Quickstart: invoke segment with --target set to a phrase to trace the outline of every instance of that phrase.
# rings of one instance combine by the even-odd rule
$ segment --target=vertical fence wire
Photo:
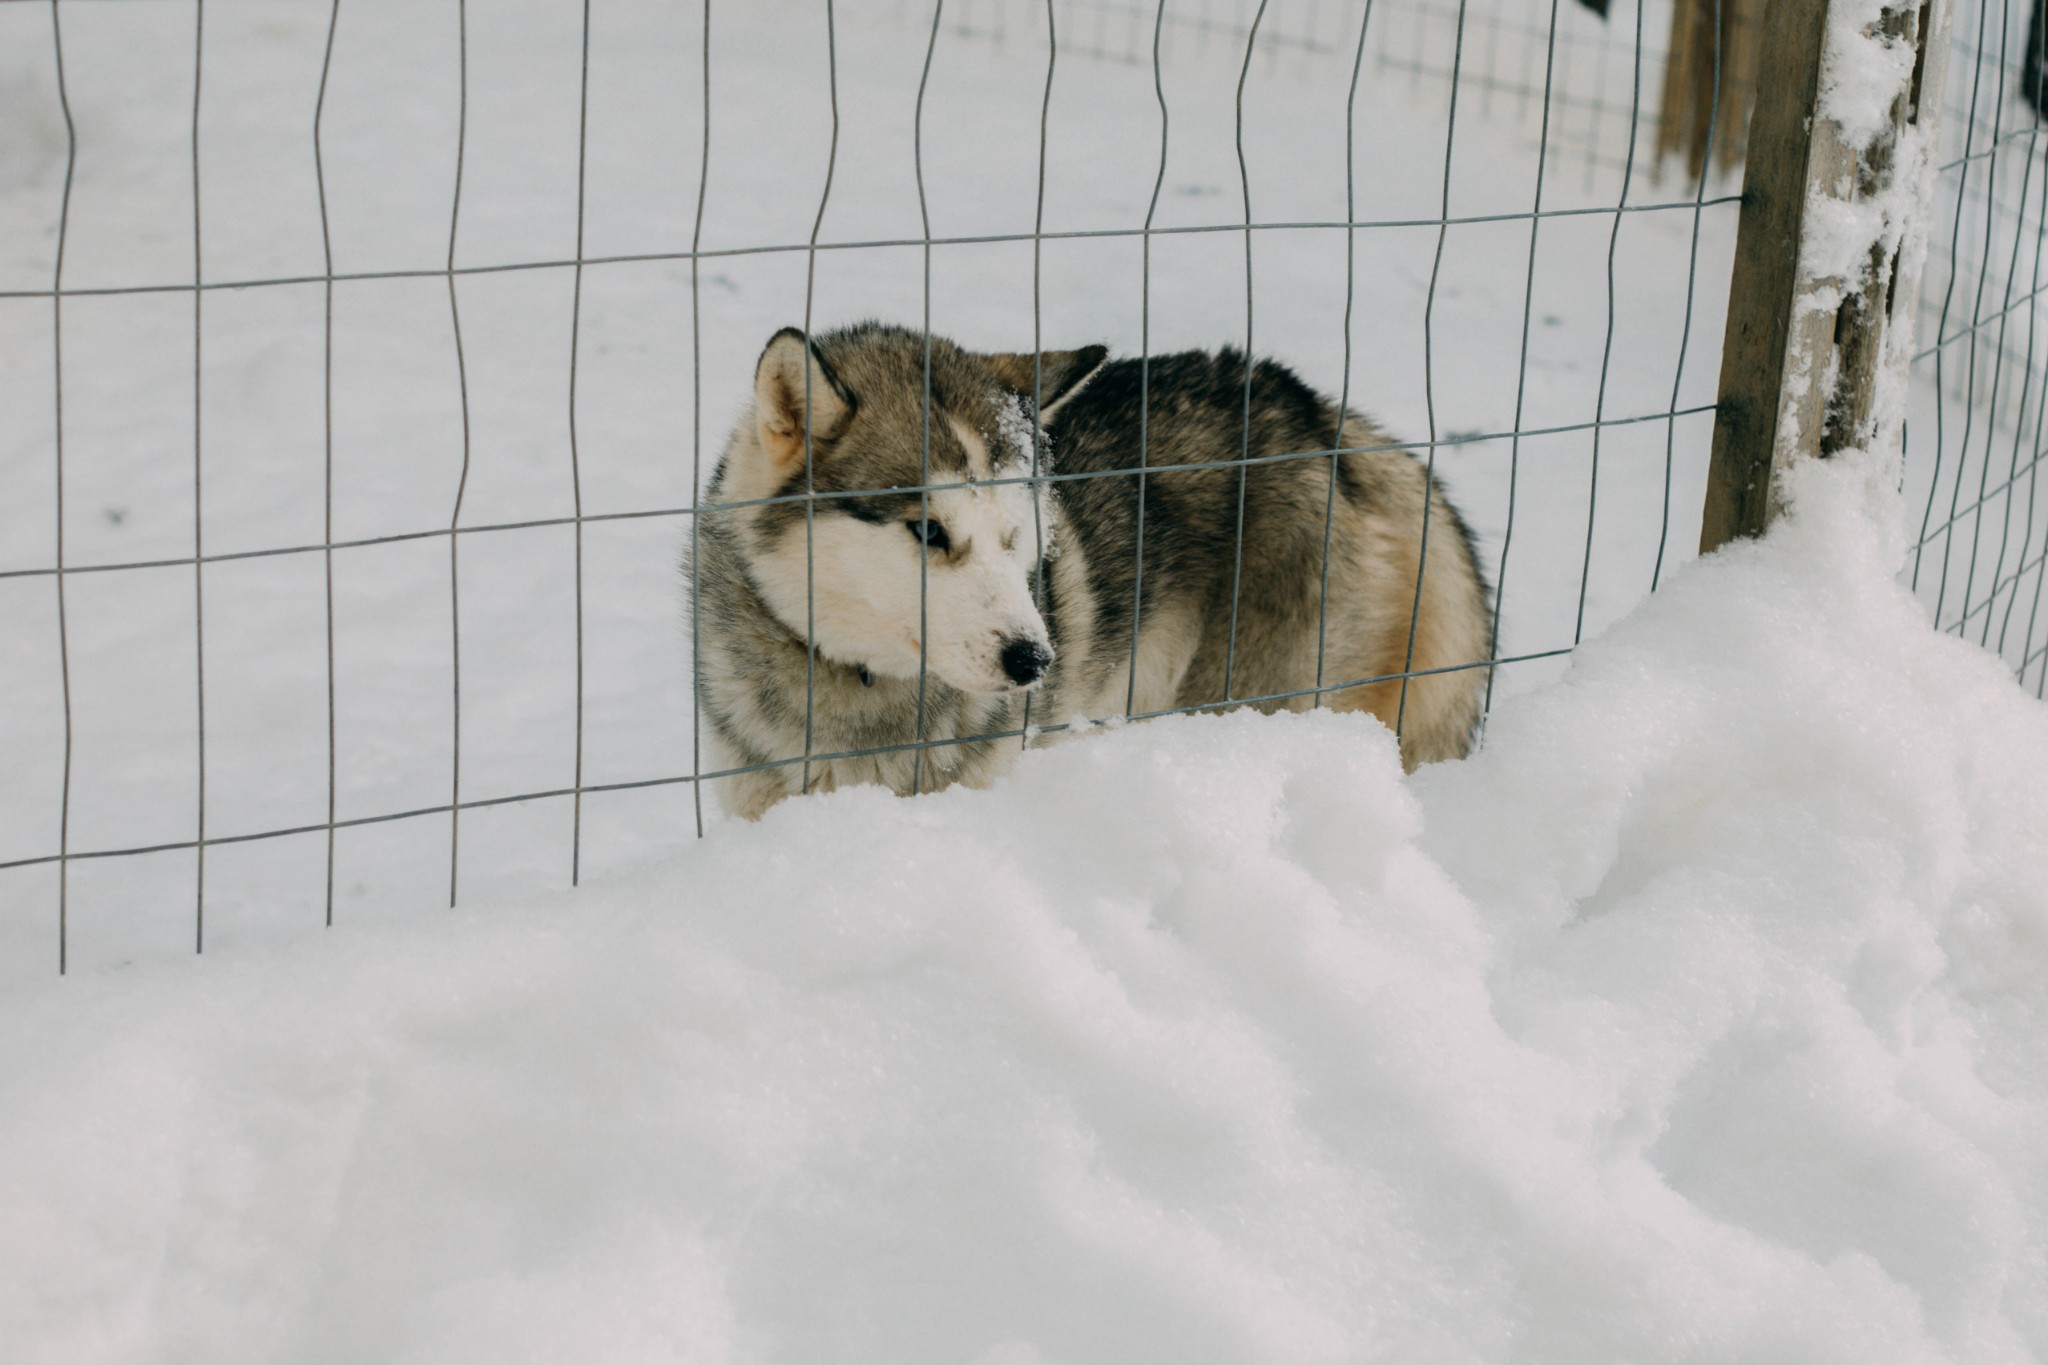
[[[2048,376],[2042,376],[2044,390],[2036,405],[2028,468],[2028,488],[2025,505],[2025,525],[2012,587],[2000,625],[1997,650],[2003,657],[2014,610],[2020,598],[2020,581],[2028,570],[2039,498],[2039,470],[2043,457],[2044,418],[2048,418]],[[2043,244],[2048,240],[2048,173],[2042,175],[2030,288],[2027,295],[2027,335],[2026,376],[2030,385],[2035,378],[2034,351],[2038,325],[2038,302],[2042,289]],[[2017,488],[2019,452],[2025,437],[2026,398],[2023,392],[2013,438],[2014,455],[2008,479],[2008,502]],[[2048,44],[2048,25],[2033,23],[2029,29],[2029,42],[2038,45]],[[2022,685],[2031,654],[2031,628],[2022,649],[2019,672]],[[2036,602],[2042,581],[2048,581],[2048,553],[2031,563],[2042,571],[2037,577]],[[2037,70],[2048,65],[2048,54],[2039,46],[2027,55]],[[2003,571],[2004,543],[1994,578],[1994,590]],[[2035,142],[2030,134],[2029,157]]]
[[[2004,298],[1997,314],[1997,338],[1992,345],[1994,371],[1986,403],[1985,442],[1978,489],[1975,499],[1970,551],[1965,572],[1965,601],[1957,625],[1958,633],[1967,637],[1969,620],[1976,612],[1967,599],[1975,582],[1979,552],[1982,544],[1984,510],[1993,495],[1988,483],[1998,436],[1997,426],[1998,398],[2006,373],[2008,327],[2015,307],[2014,290],[2018,280],[2018,266],[2025,225],[2024,207],[2034,172],[2033,141],[2039,124],[2031,119],[2013,228],[2012,247],[2005,266]],[[2009,9],[2001,26],[2000,45],[2001,83],[2007,67],[2007,47],[2011,29]],[[1997,592],[1997,571],[1993,573],[1990,591],[1984,600],[1985,636],[1988,640],[1992,602]],[[2010,515],[2001,519],[2009,534]],[[2016,469],[2017,439],[2014,448]],[[1988,256],[1985,274],[1989,274]]]
[[[332,0],[313,123],[313,149],[325,279],[323,283],[323,550],[326,720],[326,812],[324,898],[324,925],[333,925],[337,806],[337,716],[333,550],[334,468],[334,265],[322,143],[327,90],[341,0]]]
[[[1995,650],[2039,696],[2048,685],[2048,651],[2038,656],[2032,641],[2048,560],[2035,550],[2048,376],[2042,371],[2038,333],[2044,234],[2048,234],[2048,173],[2035,166],[2043,131],[2038,47],[2046,41],[2036,5],[1980,2],[1973,13],[1958,13],[1950,65],[1970,64],[1967,94],[1952,94],[1946,115],[1961,131],[1944,139],[1940,169],[1946,237],[1930,253],[1930,267],[1945,269],[1938,310],[1931,301],[1923,312],[1933,334],[1924,338],[1913,364],[1931,377],[1931,422],[1908,428],[1907,469],[1926,481],[1910,578],[1934,614],[1935,627]],[[1909,439],[1932,425],[1932,450]],[[1957,71],[1948,83],[1953,92],[1963,88]],[[2015,560],[2014,522],[2021,523]]]
[[[1170,117],[1164,89],[1161,50],[1167,0],[1158,0],[1153,30],[1152,57],[1153,90],[1160,114],[1160,149],[1157,170],[1141,232],[1140,315],[1139,444],[1130,645],[1124,714],[1127,719],[1135,713],[1135,692],[1139,671],[1139,642],[1143,619],[1144,561],[1149,488],[1150,448],[1151,308],[1152,234],[1168,164]]]
[[[691,371],[690,557],[692,601],[696,600],[701,581],[700,539],[702,483],[702,347],[700,270],[703,227],[706,202],[711,141],[712,92],[711,88],[712,0],[703,0],[701,44],[701,116],[700,165],[690,251]],[[701,656],[701,612],[691,611],[691,686],[692,800],[695,836],[704,835],[701,694],[697,682]]]
[[[2030,558],[2039,501],[2039,467],[2042,459],[2043,417],[2048,414],[2048,401],[2037,405],[2031,445],[2033,452],[2028,461],[2028,484],[2025,502],[2025,523],[2010,593],[2001,619],[1996,649],[2002,657],[2005,652],[2014,611],[2021,597],[2020,584],[2029,570],[2042,568],[2043,557]],[[2032,368],[2033,330],[2037,324],[2033,302],[2029,299],[2029,381],[2033,378]],[[2040,293],[2041,237],[2037,236],[2032,294]],[[2031,634],[2021,653],[2020,675],[2023,683],[2026,665],[2031,662]],[[2044,176],[2042,195],[2043,214],[2048,217],[2048,176]],[[2022,424],[2014,434],[2015,456],[2026,434]],[[2013,481],[2016,490],[2018,480],[2016,459]],[[2003,544],[1999,572],[2002,576]],[[2037,595],[2041,579],[2037,576]]]
[[[2016,492],[2022,428],[2032,385],[2032,358],[2034,345],[2033,300],[2039,284],[2025,298],[2028,331],[2025,356],[2021,361],[2022,384],[2007,475],[1997,490],[1988,487],[1991,463],[1998,438],[1997,421],[1999,406],[1995,391],[1987,403],[1990,415],[1987,421],[1984,463],[1973,526],[1969,577],[1972,582],[1983,535],[1983,511],[2000,490],[2005,493],[1999,554],[1982,607],[1985,617],[1979,643],[1987,646],[2010,536],[2012,503]],[[2006,343],[2014,312],[2020,305],[2013,294],[2018,284],[2018,261],[2027,226],[2027,200],[2034,181],[2034,151],[2040,127],[2038,118],[2029,118],[2020,189],[2014,199],[2013,249],[2007,262],[2004,301],[1998,313],[1998,336],[1994,348],[1999,360],[1999,379],[2011,353]],[[1966,637],[1976,607],[1967,607],[1958,622],[1958,633]],[[2038,279],[2042,226],[2037,223],[2034,235],[2035,249],[2034,273]],[[2002,39],[2001,63],[2005,63],[2003,44],[2011,37],[2009,16]]]
[[[1954,532],[1976,418],[1977,369],[1979,357],[1985,286],[1988,282],[1997,221],[1994,210],[2005,109],[2005,63],[1999,61],[1990,135],[1991,155],[1987,164],[1984,233],[1971,307],[1972,324],[1966,339],[1964,392],[1972,399],[1964,403],[1962,433],[1958,439],[1947,534],[1944,538],[1941,569],[1934,610],[1936,622],[1940,622],[1947,595],[1955,536]],[[1969,584],[1966,578],[1963,589],[1967,604]],[[2005,24],[2001,24],[2001,44]]]
[[[448,528],[449,558],[452,722],[450,794],[449,905],[455,905],[458,893],[462,730],[459,529],[472,455],[471,414],[455,266],[467,135],[468,90],[467,71],[467,0],[456,0],[458,27],[458,128],[446,263],[451,329],[457,374],[462,430],[461,468]]]
[[[1629,130],[1621,184],[1612,220],[1606,260],[1606,320],[1591,439],[1587,516],[1581,576],[1573,637],[1574,647],[1583,640],[1587,597],[1590,584],[1599,483],[1601,434],[1611,365],[1616,314],[1615,266],[1620,230],[1625,217],[1633,177],[1641,94],[1641,48],[1643,28],[1642,0],[1637,0],[1632,94],[1628,126]]]
[[[2019,463],[2026,433],[2025,419],[2035,379],[2036,312],[2035,301],[2040,291],[2044,237],[2048,239],[2048,230],[2037,229],[2033,237],[2031,279],[2026,296],[2026,343],[2021,365],[2022,382],[2005,483],[2007,501],[1997,558],[1994,563],[1980,646],[1989,647],[1992,618],[2010,544],[2011,502],[2020,474]],[[2011,595],[2007,599],[2007,609],[2000,629],[1997,650],[2002,655],[2013,604],[2018,600],[2017,579],[2023,573],[2031,538],[2035,510],[2031,496],[2025,508],[2027,520]],[[2026,185],[2019,196],[2021,209],[2015,228],[2015,253],[2008,267],[2009,284],[2004,314],[2013,312],[2012,286],[2017,280],[2017,262],[2020,241],[2024,237]],[[2040,125],[2038,119],[2029,127],[2026,175],[2031,178]],[[2040,176],[2042,197],[2036,220],[2048,228],[2048,173]],[[2001,319],[2001,350],[2003,346],[2004,323]]]
[[[2048,376],[2043,376],[2041,397],[2037,402],[2031,447],[2026,508],[2026,528],[2004,620],[2000,628],[1998,652],[2003,656],[2012,611],[2020,596],[2020,582],[2030,566],[2027,556],[2040,499],[2039,470],[2044,457],[2044,419],[2048,419]],[[2032,286],[2027,296],[2029,379],[2033,377],[2032,357],[2037,327],[2037,305],[2042,290],[2041,275],[2043,237],[2048,237],[2048,170],[2044,170],[2037,214]],[[2029,613],[2025,640],[2020,647],[2017,674],[2023,687],[2027,670],[2037,657],[2032,645],[2044,588],[2048,583],[2048,546],[2030,562],[2036,574],[2036,586]],[[2037,8],[2030,23],[2028,42],[2033,46],[2026,56],[2040,90],[2041,72],[2048,69],[2048,19]],[[2039,655],[2043,666],[2034,686],[2037,698],[2048,694],[2048,650]],[[2017,469],[2008,484],[2008,505],[2017,488]],[[2029,158],[2033,150],[2038,121],[2029,138]],[[2024,426],[2025,406],[2024,398],[2019,411],[2020,425]],[[2015,455],[2021,437],[2015,432]],[[2023,209],[2020,226],[2025,226]]]
[[[1728,0],[1713,0],[1712,80],[1704,142],[1696,178],[1683,317],[1670,401],[1671,416],[1666,419],[1665,464],[1658,547],[1651,578],[1651,591],[1658,589],[1669,541],[1677,414],[1690,340],[1696,295],[1700,235],[1708,180],[1715,150],[1714,139],[1719,120],[1722,76],[1722,6]]]
[[[1428,558],[1428,547],[1435,493],[1435,466],[1439,439],[1435,395],[1434,346],[1434,316],[1441,270],[1451,218],[1450,200],[1457,121],[1458,92],[1466,29],[1467,0],[1458,3],[1447,117],[1438,231],[1424,310],[1424,390],[1429,445],[1423,484],[1423,505],[1415,583],[1401,677],[1395,732],[1398,740],[1404,728]]]
[[[2026,636],[2021,649],[2020,679],[2024,684],[2025,670],[2039,657],[2044,663],[2037,679],[2035,689],[2037,698],[2048,695],[2048,652],[2037,655],[2033,649],[2033,643],[2043,597],[2043,588],[2048,585],[2048,568],[2042,568],[2039,559],[2036,566],[2042,570],[2037,574],[2035,593],[2029,613]],[[2037,488],[2030,488],[2030,496],[2037,492]],[[2048,559],[2048,552],[2044,552],[2043,559]]]
[[[1489,657],[1500,656],[1500,627],[1519,490],[1519,461],[1525,410],[1534,287],[1542,213],[1544,179],[1548,164],[1559,0],[1551,0],[1549,25],[1547,31],[1539,133],[1524,284],[1524,295],[1518,355],[1516,392],[1510,427],[1509,467],[1503,539],[1496,572],[1492,619],[1489,626]],[[1497,671],[1489,668],[1482,706],[1482,726],[1490,716]]]
[[[1268,0],[1261,0],[1245,41],[1244,55],[1235,92],[1234,139],[1244,218],[1245,334],[1242,399],[1231,596],[1222,700],[1227,704],[1234,696],[1233,679],[1236,656],[1242,577],[1246,499],[1249,470],[1254,355],[1254,249],[1248,165],[1244,148],[1244,92],[1256,46],[1258,28],[1265,16]]]
[[[66,131],[66,158],[52,277],[54,524],[54,586],[63,713],[63,757],[59,807],[58,888],[58,973],[66,974],[69,963],[69,911],[70,827],[74,749],[74,720],[71,681],[71,657],[66,596],[63,353],[63,276],[77,148],[76,131],[69,100],[63,51],[60,0],[51,0],[51,26],[57,91]]]
[[[912,795],[922,792],[926,751],[929,642],[930,513],[932,386],[932,232],[924,173],[923,148],[924,110],[933,61],[941,29],[944,0],[936,0],[917,91],[913,122],[913,163],[921,230],[922,385],[919,510],[919,605],[917,697],[913,733]]]
[[[2048,167],[2042,168],[2040,196],[2036,205],[2031,283],[2025,298],[2027,339],[2025,366],[2027,386],[2039,388],[2028,465],[2029,474],[2025,533],[2019,559],[2014,573],[2006,620],[2019,594],[2019,584],[2029,567],[2025,548],[2031,540],[2039,493],[2038,472],[2043,456],[2043,417],[2048,415],[2048,376],[2037,374],[2034,360],[2038,323],[2038,303],[2042,288],[2043,239],[2048,236]],[[2018,490],[2021,434],[2027,408],[2027,395],[2023,388],[2014,435],[2014,450],[2006,482],[2007,513],[2003,520],[2007,534],[2010,530],[2010,506]],[[2048,43],[2048,21],[2029,25],[2027,41],[2034,47],[2025,57],[2030,69],[2040,72],[2042,64],[2041,44]],[[2044,116],[2037,105],[2026,148],[2030,174]],[[2048,553],[2031,561],[2037,573],[2035,602],[2038,607],[2041,584],[2048,579]],[[1995,599],[2003,569],[2004,544],[2002,540],[1999,565],[1993,575],[1991,594]],[[2031,653],[2022,649],[2018,672],[2023,683]],[[2016,233],[2025,227],[2024,193],[2022,194]],[[2004,654],[2007,625],[2001,623],[1998,651]],[[2037,697],[2048,683],[2048,667],[2037,684]],[[2037,8],[2032,17],[2037,21],[2048,20]],[[1987,606],[1986,642],[1990,612]]]
[[[202,433],[203,387],[203,275],[201,221],[200,117],[204,40],[204,0],[195,0],[191,159],[193,248],[193,519],[197,806],[195,845],[194,953],[203,952],[205,940],[206,788],[206,747],[203,495]]]
[[[1337,491],[1341,478],[1342,451],[1348,426],[1353,356],[1353,326],[1356,297],[1356,100],[1372,13],[1371,0],[1366,0],[1360,23],[1357,46],[1345,105],[1345,284],[1340,391],[1329,456],[1318,591],[1315,684],[1314,702],[1319,708],[1324,702],[1330,568]]]
[[[813,432],[814,318],[815,288],[818,241],[829,203],[836,166],[840,131],[837,51],[834,0],[825,0],[831,129],[827,168],[807,251],[803,327],[804,369],[802,429],[804,434],[806,627],[805,632],[806,662],[804,746],[801,792],[809,793],[812,783],[816,682],[818,648],[815,624],[815,534],[816,492]]]
[[[1028,414],[1031,445],[1031,486],[1034,532],[1034,605],[1042,614],[1046,609],[1045,563],[1047,550],[1044,533],[1042,463],[1045,441],[1040,431],[1043,398],[1042,262],[1045,192],[1048,162],[1049,115],[1059,50],[1058,29],[1052,0],[1046,0],[1047,63],[1040,109],[1034,220],[1031,236],[1032,256],[1031,276],[1033,385]],[[1020,748],[1031,741],[1034,694],[1026,694],[1023,709],[1023,734],[1019,736]]]
[[[584,533],[577,408],[585,239],[590,33],[590,0],[583,0],[579,92],[575,264],[573,268],[572,309],[568,387],[568,442],[573,510],[574,562],[575,692],[571,886],[580,884],[585,725]]]
[[[1981,62],[1973,73],[1967,109],[1964,113],[1964,140],[1961,157],[1961,179],[1949,232],[1949,254],[1943,300],[1936,318],[1933,369],[1937,400],[1934,406],[1934,468],[1930,474],[1928,491],[1909,584],[1917,590],[1924,561],[1928,530],[1938,493],[1946,453],[1944,404],[1938,400],[1945,381],[1945,348],[1940,341],[1946,334],[1958,277],[1964,208],[1969,200],[1965,191],[1977,130],[1977,110],[1983,74]],[[1980,33],[1989,0],[1979,0],[1978,25]]]

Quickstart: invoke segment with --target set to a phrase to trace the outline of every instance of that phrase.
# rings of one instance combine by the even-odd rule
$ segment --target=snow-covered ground
[[[1441,446],[1438,463],[1505,581],[1504,651],[1581,650],[1505,671],[1483,751],[1404,779],[1388,734],[1361,716],[1173,718],[1031,752],[1001,786],[908,801],[848,790],[697,841],[687,782],[585,796],[582,890],[562,893],[571,851],[564,798],[465,810],[454,912],[446,812],[339,830],[334,929],[324,933],[325,831],[209,849],[206,958],[195,960],[192,850],[72,863],[69,979],[55,979],[55,868],[0,868],[0,1362],[932,1361],[1003,1365],[1152,1361],[2031,1361],[2048,1357],[2048,715],[1988,652],[1934,632],[1898,576],[1925,490],[1868,456],[1801,471],[1793,516],[1764,540],[1690,563],[1709,423],[1705,414],[1603,430],[1566,433]],[[389,539],[334,551],[334,795],[343,821],[448,803],[453,761],[449,523],[460,535],[463,800],[565,787],[576,742],[573,534],[560,517],[585,514],[585,783],[665,780],[690,772],[689,660],[676,563],[691,501],[766,334],[805,313],[807,255],[756,250],[701,262],[702,350],[690,341],[702,10],[595,4],[583,245],[584,268],[571,428],[572,269],[558,265],[459,276],[470,473],[446,281],[456,120],[453,6],[208,3],[201,121],[202,279],[245,282],[325,273],[309,135],[329,14],[339,14],[322,140],[335,271],[334,287],[332,501],[326,495],[325,286],[272,283],[204,292],[195,508],[190,5],[63,6],[78,154],[63,284],[171,290],[65,298],[63,426],[74,852],[191,841],[197,829],[194,519],[213,554]],[[1346,54],[1291,48],[1250,65],[1242,132],[1259,220],[1425,222],[1358,230],[1348,372],[1341,227],[1255,235],[1253,341],[1415,437],[1570,426],[1711,402],[1732,207],[1545,219],[1520,363],[1527,220],[1453,224],[1422,346],[1444,185],[1442,90],[1367,75],[1345,203]],[[0,10],[0,864],[55,849],[65,738],[56,627],[53,277],[66,144],[43,5]],[[1069,55],[1047,114],[1045,228],[1124,234],[1030,242],[951,243],[931,252],[932,326],[981,346],[1141,341],[1138,255],[1160,147],[1150,70]],[[206,832],[215,838],[327,821],[327,563],[319,549],[206,564]],[[578,6],[471,5],[460,267],[529,265],[576,255]],[[715,6],[706,248],[801,245],[818,215],[832,118],[819,6]],[[942,31],[926,95],[923,179],[933,236],[1015,235],[1036,216],[1044,39],[1019,21],[1002,36]],[[924,31],[908,3],[839,6],[839,148],[821,241],[922,237],[911,148]],[[1177,31],[1165,66],[1172,136],[1155,225],[1195,229],[1240,219],[1232,45]],[[1155,350],[1244,337],[1244,235],[1190,230],[1153,238],[1149,338]],[[1453,218],[1525,211],[1535,190],[1531,130],[1465,111],[1450,164]],[[922,316],[923,252],[913,244],[819,252],[814,317]],[[1546,208],[1612,206],[1622,183],[1592,158],[1544,184]],[[1701,235],[1691,340],[1679,374],[1694,223]],[[1663,590],[1644,601],[1660,538],[1672,508]],[[1630,203],[1684,199],[1644,173]]]
[[[1359,716],[1184,718],[1131,727],[1032,753],[1000,788],[903,801],[866,789],[799,802],[581,892],[14,988],[0,1009],[0,1336],[9,1362],[348,1361],[1341,1362],[1362,1360],[1866,1362],[2034,1361],[2048,1355],[2048,713],[1977,647],[1935,634],[1893,576],[1905,542],[1889,469],[1861,459],[1809,470],[1793,521],[1692,567],[1576,656],[1561,681],[1503,704],[1481,755],[1404,780],[1386,732]]]
[[[1692,554],[1711,414],[1585,429],[1712,403],[1735,206],[1705,208],[1692,278],[1693,186],[1638,170],[1627,202],[1680,206],[1615,218],[1619,171],[1550,173],[1543,220],[1521,359],[1529,222],[1535,191],[1535,127],[1488,120],[1484,91],[1460,109],[1429,346],[1423,328],[1443,202],[1447,89],[1364,65],[1348,205],[1344,145],[1353,50],[1283,47],[1250,63],[1242,129],[1252,212],[1260,222],[1398,223],[1355,231],[1349,396],[1401,435],[1562,432],[1441,446],[1437,466],[1476,525],[1504,598],[1503,653],[1553,651],[1614,619],[1648,589],[1671,506],[1666,570]],[[478,529],[572,514],[569,364],[574,271],[559,267],[460,276],[470,467],[445,278],[343,280],[334,287],[331,531],[336,541],[415,536],[333,554],[334,813],[341,822],[438,807],[439,813],[338,831],[333,917],[402,917],[447,903],[455,747],[449,524]],[[192,293],[69,296],[63,304],[65,563],[170,565],[66,575],[72,731],[69,851],[188,845],[199,829]],[[804,252],[707,257],[699,268],[702,351],[693,350],[688,260],[615,261],[583,270],[573,436],[583,512],[584,526],[584,784],[663,782],[692,772],[689,658],[677,567],[695,475],[707,475],[766,336],[805,315]],[[56,552],[52,283],[66,149],[46,5],[0,5],[0,294],[0,431],[0,720],[0,862],[50,857],[60,846],[65,726],[52,563]],[[1133,353],[1145,338],[1140,236],[1159,172],[1160,116],[1150,68],[1063,53],[1047,116],[1044,228],[1124,234],[1044,242],[1035,294],[1030,241],[942,244],[931,255],[932,327],[990,349],[1103,341]],[[79,152],[63,263],[67,290],[191,282],[193,8],[166,3],[63,7],[65,66]],[[205,566],[205,834],[214,840],[328,821],[328,626],[323,555],[311,550]],[[350,0],[340,6],[321,133],[335,271],[439,271],[448,260],[458,112],[456,7]],[[311,140],[330,6],[216,0],[206,6],[200,110],[201,278],[215,283],[321,275],[325,260]],[[328,533],[324,288],[312,281],[204,293],[199,479],[205,554],[320,545]],[[460,536],[462,801],[568,789],[576,778],[574,534],[561,524]],[[471,6],[458,266],[561,261],[576,255],[580,7]],[[823,7],[777,0],[712,8],[712,123],[702,245],[719,252],[807,242],[824,192],[832,126]],[[593,5],[583,246],[588,259],[684,251],[693,239],[702,139],[701,9],[610,1]],[[1042,17],[1014,7],[1001,43],[946,23],[933,54],[923,120],[924,186],[933,236],[1027,235],[1035,223],[1047,51]],[[913,149],[928,20],[880,0],[837,7],[838,150],[819,238],[841,244],[922,236]],[[1234,114],[1241,55],[1233,40],[1170,25],[1162,55],[1170,140],[1154,226],[1184,230],[1243,222]],[[1344,229],[1264,230],[1254,236],[1252,341],[1333,392],[1347,386]],[[70,864],[70,954],[84,968],[192,949],[195,855],[174,849]],[[327,837],[315,832],[208,848],[205,907],[209,947],[311,932],[326,919]],[[1151,239],[1149,343],[1156,351],[1245,340],[1244,234],[1178,230]],[[571,867],[571,801],[560,796],[464,811],[458,880],[465,898],[566,884]],[[695,831],[690,783],[586,794],[580,854],[585,875],[638,865]],[[922,251],[914,245],[822,251],[815,260],[815,321],[923,316]],[[0,870],[0,976],[41,975],[56,965],[57,870],[48,862]],[[1558,674],[1553,658],[1502,670],[1501,696]],[[1298,29],[1305,6],[1274,0],[1273,33]],[[1071,44],[1093,39],[1088,17],[1063,4]],[[1681,378],[1688,288],[1696,304]]]

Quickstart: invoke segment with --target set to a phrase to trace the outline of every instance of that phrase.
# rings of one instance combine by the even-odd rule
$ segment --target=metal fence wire
[[[1914,401],[1907,432],[1907,496],[1916,524],[1908,577],[1939,627],[1996,651],[2039,697],[2048,689],[2048,620],[2042,613],[2044,561],[2048,554],[2048,492],[2041,484],[2044,389],[2048,389],[2048,345],[2040,345],[2043,247],[2048,231],[2048,174],[2042,171],[2041,68],[2048,32],[2038,5],[1984,2],[1956,7],[1940,171],[1929,229],[1928,269],[1922,292]]]
[[[1227,344],[1284,361],[1322,392],[1370,412],[1440,479],[1474,528],[1497,604],[1487,701],[1557,672],[1574,645],[1654,587],[1695,545],[1740,187],[1707,156],[1696,169],[1652,152],[1669,3],[1619,0],[1603,18],[1568,0],[920,0],[550,6],[15,0],[0,4],[0,95],[24,115],[0,131],[0,679],[0,969],[18,975],[255,940],[558,884],[640,861],[717,822],[702,731],[684,556],[713,510],[699,502],[769,335],[877,316],[994,352],[1106,343],[1129,356]],[[2043,528],[2032,514],[2043,405],[2033,334],[2047,176],[2033,186],[2034,118],[2016,96],[2022,14],[1982,9],[1955,51],[1979,79],[1951,80],[1950,220],[1927,291],[1942,300],[1911,430],[1912,493],[1929,507],[1914,569],[1943,627],[1998,641],[2022,672],[2036,667]],[[1400,672],[1233,702],[1296,707]],[[1152,463],[1095,474],[1033,467],[1035,486],[1159,474]],[[810,537],[826,493],[812,485],[765,501],[801,506]],[[838,759],[810,744],[770,766]],[[1027,716],[1031,734],[1067,729],[1070,717]]]

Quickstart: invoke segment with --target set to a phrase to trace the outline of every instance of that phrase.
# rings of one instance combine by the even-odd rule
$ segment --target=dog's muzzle
[[[1006,642],[1000,654],[1000,663],[1005,674],[1016,687],[1023,688],[1034,685],[1044,677],[1053,660],[1052,650],[1044,643],[1027,637],[1017,637]]]

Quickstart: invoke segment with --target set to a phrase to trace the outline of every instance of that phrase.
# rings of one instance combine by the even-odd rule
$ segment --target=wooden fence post
[[[1846,12],[1878,9],[1872,0],[1767,0],[1726,328],[1717,412],[1701,536],[1703,554],[1738,536],[1758,535],[1780,510],[1776,473],[1795,460],[1896,438],[1904,399],[1882,405],[1880,395],[1905,382],[1925,239],[1923,195],[1933,164],[1932,150],[1947,59],[1950,0],[1884,0],[1875,23],[1860,33],[1830,35],[1831,19]],[[1881,43],[1895,61],[1841,63],[1844,72],[1898,72],[1894,89],[1825,92],[1831,49]],[[1889,119],[1872,135],[1853,137],[1822,105],[1837,112],[1858,102],[1889,106]],[[1883,226],[1845,260],[1841,246],[1859,205],[1874,209]]]

